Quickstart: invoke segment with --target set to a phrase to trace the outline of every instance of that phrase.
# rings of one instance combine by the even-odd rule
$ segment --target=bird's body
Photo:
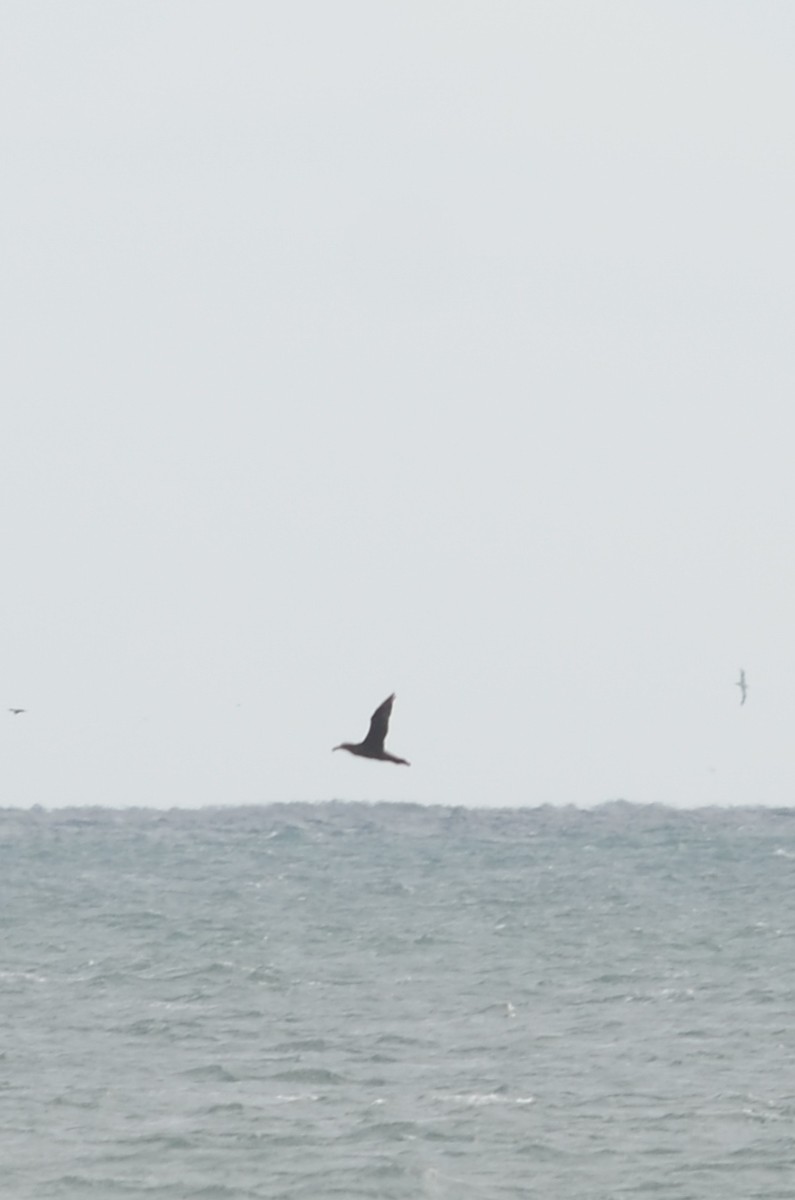
[[[385,750],[384,745],[395,694],[393,693],[378,707],[372,715],[369,730],[364,740],[357,744],[343,743],[333,748],[335,750],[346,750],[354,755],[406,765],[410,765],[408,760],[395,756]]]
[[[11,713],[16,716],[26,712],[25,708],[14,708],[12,707],[7,710]]]
[[[735,686],[737,686],[741,691],[740,705],[743,705],[746,701],[747,693],[749,689],[746,681],[744,669],[740,669],[740,677]]]

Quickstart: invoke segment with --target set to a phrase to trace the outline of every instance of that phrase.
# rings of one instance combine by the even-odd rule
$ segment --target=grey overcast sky
[[[448,0],[8,2],[0,14],[2,317],[0,704],[29,710],[0,720],[0,804],[185,806],[335,798],[501,805],[604,801],[795,804],[795,6],[783,2]],[[362,738],[373,708],[397,691],[388,745],[412,761],[410,769],[330,754],[336,742]],[[751,688],[743,709],[734,682],[743,666]]]

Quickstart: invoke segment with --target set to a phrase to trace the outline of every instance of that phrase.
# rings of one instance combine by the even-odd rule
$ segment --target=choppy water
[[[11,1200],[182,1198],[545,1198],[595,1200],[653,1196],[672,1200],[795,1197],[795,813],[747,809],[688,812],[614,804],[590,811],[552,809],[481,811],[331,804],[237,810],[0,812],[0,1014],[0,1195]]]

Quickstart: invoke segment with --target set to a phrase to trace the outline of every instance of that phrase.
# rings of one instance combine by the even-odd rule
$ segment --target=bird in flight
[[[735,686],[741,689],[741,697],[740,704],[743,705],[746,700],[748,690],[748,684],[746,683],[745,672],[741,667],[740,672],[740,677]]]
[[[19,715],[27,711],[23,708],[16,708],[12,707],[7,710],[14,715]]]
[[[406,765],[410,765],[408,760],[395,756],[385,750],[384,745],[395,694],[393,693],[376,709],[371,718],[369,730],[363,741],[357,744],[345,743],[335,746],[333,750],[346,750],[355,755],[370,758]]]

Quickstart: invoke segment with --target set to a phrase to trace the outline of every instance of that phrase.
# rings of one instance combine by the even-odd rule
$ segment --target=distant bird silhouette
[[[369,730],[364,740],[358,744],[344,743],[334,747],[333,751],[343,749],[355,755],[370,758],[406,765],[410,765],[408,760],[392,755],[383,748],[388,729],[389,720],[395,696],[394,692],[378,707],[372,715]]]
[[[740,669],[740,677],[735,686],[741,689],[741,697],[740,704],[742,705],[745,703],[749,687],[746,681],[744,669]]]
[[[12,707],[7,710],[14,715],[19,715],[27,711],[23,708],[14,708]]]

